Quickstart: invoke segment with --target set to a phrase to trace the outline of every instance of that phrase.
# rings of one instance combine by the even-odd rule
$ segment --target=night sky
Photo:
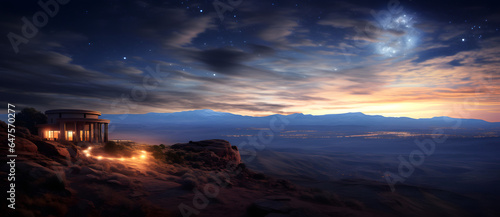
[[[371,1],[290,1],[213,0],[197,1],[60,1],[57,12],[52,4],[49,8],[53,13],[48,14],[36,1],[18,1],[8,0],[1,3],[0,99],[3,104],[12,103],[20,107],[34,107],[40,110],[63,108],[76,108],[97,110],[106,113],[129,113],[172,112],[197,109],[205,109],[254,116],[297,113],[314,114],[328,114],[352,112],[390,116],[424,117],[447,116],[500,121],[500,7],[493,1]],[[34,32],[30,25],[39,26]]]

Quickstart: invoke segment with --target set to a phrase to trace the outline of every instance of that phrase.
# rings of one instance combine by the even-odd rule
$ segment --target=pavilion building
[[[98,119],[101,113],[97,111],[87,110],[65,109],[59,109],[57,110],[48,110],[44,113],[47,115],[47,124],[41,124],[37,125],[38,129],[38,135],[47,140],[66,141],[81,142],[79,141],[96,142],[108,142],[108,125],[111,121],[104,119]]]

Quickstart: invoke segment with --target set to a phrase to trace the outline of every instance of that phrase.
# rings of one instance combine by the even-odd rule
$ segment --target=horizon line
[[[196,111],[208,110],[219,113],[228,113],[230,114],[251,117],[267,117],[275,115],[280,115],[287,116],[297,114],[312,116],[337,115],[359,113],[368,116],[379,116],[387,118],[407,118],[417,120],[425,119],[442,118],[449,118],[467,120],[479,120],[484,121],[490,123],[500,123],[500,121],[496,122],[497,121],[488,121],[483,119],[477,118],[468,118],[460,117],[444,116],[446,115],[441,116],[425,117],[417,118],[406,116],[389,116],[377,114],[367,114],[363,112],[354,112],[336,113],[314,114],[309,114],[301,112],[293,112],[275,113],[267,115],[248,115],[236,113],[222,111],[218,111],[211,109],[193,109],[189,110],[178,111],[168,112],[158,112],[136,113],[101,113],[104,115],[132,115],[149,114],[153,113],[158,114],[168,114],[185,112]]]

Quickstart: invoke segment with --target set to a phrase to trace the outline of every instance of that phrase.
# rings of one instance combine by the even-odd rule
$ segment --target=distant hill
[[[163,124],[182,125],[196,123],[196,125],[203,125],[207,124],[214,125],[238,125],[242,126],[253,125],[267,125],[272,118],[286,119],[290,121],[289,125],[312,125],[335,126],[347,125],[366,126],[376,126],[382,128],[415,129],[440,128],[485,128],[490,129],[500,128],[500,122],[489,122],[478,119],[463,119],[447,117],[439,117],[415,119],[406,117],[386,117],[379,115],[367,115],[360,112],[339,114],[315,115],[306,115],[299,113],[288,115],[279,115],[279,114],[261,117],[245,116],[230,113],[218,112],[208,109],[202,110],[195,110],[171,113],[124,114],[104,114],[101,118],[110,119],[113,123],[128,124],[128,123],[135,124],[139,123],[152,124],[162,123]]]
[[[386,117],[378,115],[367,115],[359,112],[353,113],[318,115],[307,115],[300,113],[285,115],[278,114],[261,117],[246,116],[204,109],[171,113],[123,114],[103,114],[102,118],[111,120],[110,129],[111,139],[130,139],[149,143],[180,142],[187,140],[202,140],[206,138],[217,138],[226,139],[234,143],[238,142],[238,138],[229,138],[225,135],[245,135],[257,133],[254,129],[269,128],[271,122],[280,125],[286,121],[286,129],[300,131],[306,130],[327,131],[350,133],[360,133],[374,131],[406,131],[431,133],[433,129],[440,128],[458,132],[471,134],[476,131],[500,131],[500,122],[491,122],[475,119],[462,119],[446,117],[440,117],[416,119],[405,117]]]

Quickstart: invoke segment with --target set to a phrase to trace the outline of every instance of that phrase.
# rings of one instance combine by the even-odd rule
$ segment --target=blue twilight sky
[[[105,113],[131,113],[168,112],[199,109],[209,109],[247,115],[289,114],[299,112],[310,114],[357,112],[390,116],[429,117],[442,115],[500,121],[499,59],[500,55],[500,7],[493,1],[367,1],[352,0],[346,1],[252,1],[248,0],[158,1],[112,1],[42,0],[40,5],[35,1],[2,1],[0,26],[2,38],[0,45],[1,100],[3,104],[12,103],[20,107],[34,107],[40,110],[59,108],[79,108],[99,110]]]

